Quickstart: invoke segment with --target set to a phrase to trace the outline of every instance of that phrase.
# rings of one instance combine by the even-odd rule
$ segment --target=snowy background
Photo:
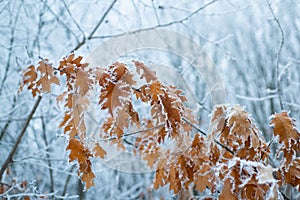
[[[211,1],[201,0],[195,1],[189,0],[177,1],[167,0],[163,1],[151,0],[116,0],[112,1],[82,0],[1,0],[0,5],[0,64],[0,166],[4,163],[20,132],[35,101],[28,92],[18,92],[22,69],[37,62],[39,57],[48,58],[55,62],[75,50],[77,55],[87,56],[98,46],[105,41],[116,38],[126,33],[131,34],[148,30],[163,28],[178,32],[192,39],[199,44],[214,63],[215,71],[207,71],[211,76],[220,75],[227,96],[221,103],[244,105],[252,115],[266,139],[270,140],[269,116],[282,110],[290,111],[290,115],[300,121],[300,102],[298,93],[300,89],[300,2],[293,0],[280,1],[254,0],[215,0]],[[146,199],[173,198],[165,187],[155,191],[152,188],[153,173],[126,173],[112,169],[98,160],[94,160],[94,171],[97,176],[95,182],[96,186],[85,192],[77,175],[76,164],[68,162],[65,136],[58,126],[63,116],[63,112],[54,100],[57,94],[54,89],[53,94],[47,94],[42,100],[17,150],[9,169],[0,181],[13,187],[14,192],[11,197],[21,197],[29,194],[36,199],[40,193],[50,198],[109,199],[129,199],[142,198]],[[185,80],[192,92],[196,98],[200,127],[207,129],[208,116],[214,105],[208,88],[202,76],[194,72],[192,67],[179,56],[152,50],[131,53],[128,58],[142,61],[149,65],[154,61],[168,67],[172,72],[177,70],[178,74],[164,73],[164,80],[180,87],[182,83],[178,75]],[[182,48],[179,41],[178,48]]]

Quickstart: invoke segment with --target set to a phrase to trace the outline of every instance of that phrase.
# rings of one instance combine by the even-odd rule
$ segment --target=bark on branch
[[[13,157],[21,141],[22,137],[23,137],[30,122],[33,116],[36,111],[36,110],[42,99],[42,96],[39,96],[34,105],[21,131],[21,132],[18,137],[13,147],[4,163],[1,168],[0,173],[0,180],[1,182],[2,178],[4,172],[7,168],[9,164],[13,161]]]

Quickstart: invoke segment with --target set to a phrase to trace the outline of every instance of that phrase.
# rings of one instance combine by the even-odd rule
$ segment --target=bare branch
[[[89,41],[92,38],[94,34],[98,29],[103,22],[106,17],[113,7],[114,5],[117,1],[118,0],[114,0],[104,14],[100,20],[94,28],[87,38]],[[82,38],[84,39],[75,47],[73,51],[78,50],[84,43],[85,45],[86,39],[86,38]]]
[[[202,10],[206,8],[214,3],[218,1],[219,0],[214,0],[197,9],[188,15],[183,18],[182,19],[173,21],[168,23],[162,24],[158,24],[158,25],[146,28],[134,30],[129,32],[122,33],[113,35],[101,36],[92,36],[88,39],[100,39],[111,38],[118,37],[130,34],[134,34],[145,31],[151,30],[153,29],[167,27],[176,24],[180,24],[185,21],[188,20]]]
[[[138,134],[141,133],[154,130],[160,128],[164,126],[164,124],[163,124],[156,126],[152,128],[141,130],[125,134],[122,135],[122,137],[125,137]],[[97,140],[100,141],[109,141],[114,140],[119,138],[116,137],[110,137],[112,138],[108,138]]]
[[[276,66],[275,70],[276,78],[276,82],[278,94],[280,106],[281,111],[282,110],[284,110],[284,108],[282,100],[282,95],[281,86],[279,78],[279,66],[281,53],[284,43],[284,32],[280,23],[277,17],[276,17],[274,12],[269,1],[270,0],[266,0],[269,9],[273,17],[273,18],[277,25],[280,31],[281,37],[280,45],[277,53],[276,60]]]
[[[4,172],[8,166],[13,160],[12,160],[15,153],[21,141],[22,137],[23,137],[30,122],[33,116],[36,111],[36,110],[42,99],[42,96],[39,96],[32,109],[22,129],[20,134],[19,135],[16,142],[15,143],[12,149],[4,163],[1,168],[0,173],[0,180],[1,182],[2,178]]]
[[[70,172],[67,177],[66,181],[64,185],[64,190],[63,188],[62,196],[65,196],[66,194],[67,189],[69,182],[71,178],[71,174],[72,176],[71,172],[72,173],[76,166],[76,164],[73,164],[69,172]]]

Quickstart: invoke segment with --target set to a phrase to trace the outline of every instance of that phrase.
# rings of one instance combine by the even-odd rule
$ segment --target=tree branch
[[[51,168],[52,168],[52,165],[49,154],[47,152],[46,157],[47,157],[47,161],[49,168],[50,184],[50,193],[53,193],[54,191],[54,184],[55,186],[54,182],[53,171]],[[46,126],[43,116],[42,118],[41,116],[43,137],[46,148],[49,145],[47,139],[46,130]],[[47,148],[46,151],[49,152],[49,148]]]
[[[270,0],[266,0],[269,9],[273,17],[273,18],[277,25],[280,31],[281,36],[281,40],[279,48],[277,53],[276,60],[276,69],[275,67],[276,80],[277,90],[279,99],[280,109],[283,110],[284,110],[284,106],[283,105],[281,93],[282,93],[281,88],[279,77],[279,65],[281,52],[284,44],[284,32],[281,25],[274,12],[269,1]]]
[[[145,31],[152,30],[157,28],[161,28],[170,26],[175,24],[179,24],[185,21],[186,21],[202,10],[209,6],[218,1],[219,0],[213,0],[199,8],[194,11],[188,15],[181,19],[173,21],[163,24],[159,24],[155,26],[140,29],[127,32],[113,35],[99,36],[92,36],[88,39],[102,39],[109,38],[118,37],[130,34],[134,34]]]
[[[70,172],[67,177],[66,181],[64,185],[64,190],[63,188],[62,196],[65,196],[66,194],[67,188],[72,175],[73,174],[71,174],[76,166],[76,164],[72,165],[72,166],[69,172]]]
[[[4,172],[8,166],[13,160],[12,160],[15,153],[21,141],[22,137],[23,137],[30,122],[36,110],[42,99],[42,96],[39,96],[34,105],[23,127],[19,136],[18,136],[17,140],[14,145],[12,149],[4,163],[1,168],[0,173],[0,180],[1,182],[2,178]]]
[[[98,29],[103,22],[106,17],[113,7],[114,5],[117,1],[118,0],[114,0],[110,5],[107,10],[106,10],[104,14],[100,20],[94,28],[87,38],[87,40],[90,40],[93,36],[94,34]],[[85,36],[82,41],[75,47],[73,51],[78,50],[84,43],[85,45],[86,40]]]
[[[138,134],[143,132],[150,131],[157,129],[164,126],[164,124],[161,124],[152,128],[141,130],[125,134],[122,135],[122,137],[125,137]],[[109,137],[111,138],[107,138],[98,140],[99,141],[109,141],[114,140],[119,138],[117,137]]]

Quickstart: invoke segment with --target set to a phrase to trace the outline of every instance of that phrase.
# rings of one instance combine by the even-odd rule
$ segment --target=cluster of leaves
[[[155,72],[141,62],[133,61],[135,70],[130,70],[128,66],[118,62],[106,68],[89,68],[87,64],[81,64],[82,57],[72,54],[62,60],[56,69],[47,59],[40,61],[38,67],[29,66],[24,72],[22,87],[26,86],[31,91],[33,96],[42,92],[51,92],[51,84],[61,84],[59,80],[65,77],[63,87],[65,91],[58,96],[57,101],[64,102],[65,114],[60,126],[70,138],[67,147],[70,152],[70,161],[78,160],[79,166],[78,173],[88,188],[94,184],[95,175],[92,170],[91,161],[93,157],[104,158],[107,153],[97,140],[87,140],[89,134],[86,134],[85,113],[89,104],[89,93],[97,87],[101,88],[98,97],[99,111],[106,113],[107,117],[99,129],[99,137],[115,145],[120,149],[125,149],[127,144],[131,144],[134,152],[142,157],[155,171],[154,189],[167,185],[175,194],[192,186],[200,192],[208,191],[213,195],[221,199],[229,198],[234,199],[277,199],[281,197],[280,187],[287,184],[300,189],[300,160],[299,156],[300,144],[300,134],[296,129],[294,121],[284,112],[274,115],[270,123],[274,131],[274,139],[278,144],[276,159],[280,160],[279,164],[270,163],[271,152],[270,146],[264,139],[248,113],[240,106],[234,106],[222,105],[216,106],[211,115],[209,132],[205,133],[196,126],[196,118],[184,104],[187,100],[182,91],[173,86],[164,85],[156,76]],[[135,102],[139,102],[150,108],[149,117],[142,116],[135,108]],[[127,142],[125,138],[133,134],[137,134],[132,143]],[[140,130],[128,133],[131,129]]]

